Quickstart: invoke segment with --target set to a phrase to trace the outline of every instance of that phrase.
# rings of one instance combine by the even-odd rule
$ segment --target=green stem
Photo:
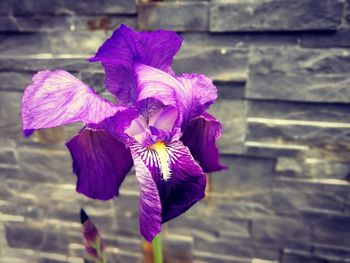
[[[154,238],[152,242],[152,246],[154,258],[154,263],[163,263],[163,259],[162,248],[161,234],[160,233],[155,237]]]

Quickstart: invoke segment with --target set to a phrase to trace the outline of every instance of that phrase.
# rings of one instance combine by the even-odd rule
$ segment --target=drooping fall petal
[[[146,148],[139,145],[132,146],[133,157],[135,163],[135,156],[138,157],[138,162],[143,161],[143,168],[148,170],[151,174],[152,181],[151,181],[152,188],[154,182],[157,187],[156,192],[160,195],[161,206],[162,224],[181,214],[188,210],[191,206],[204,197],[205,193],[206,178],[201,168],[192,157],[187,147],[186,147],[179,141],[174,141],[165,146],[164,144],[153,148]]]
[[[139,184],[140,194],[140,229],[141,233],[147,241],[151,242],[156,235],[161,231],[161,225],[162,221],[161,216],[161,203],[158,191],[157,186],[153,180],[152,176],[150,172],[138,154],[136,149],[132,147],[131,150],[136,172],[136,176]]]
[[[182,136],[180,140],[190,149],[192,155],[200,164],[204,171],[208,173],[216,171],[219,171],[227,167],[220,164],[219,161],[220,156],[219,151],[216,145],[216,141],[221,135],[222,131],[222,127],[219,121],[209,114],[205,112],[203,115],[191,120],[187,127],[186,127]]]
[[[98,123],[107,117],[114,115],[120,108],[120,106],[116,106],[104,99],[100,97],[90,88],[78,79],[69,73],[63,70],[47,71],[41,71],[34,75],[32,80],[32,84],[26,88],[22,101],[21,115],[23,124],[24,135],[29,135],[34,129],[49,128],[76,122],[93,123]]]
[[[130,150],[121,142],[110,135],[107,131],[101,130],[94,131],[89,129],[83,129],[80,133],[74,137],[66,144],[70,151],[73,161],[73,172],[78,176],[77,187],[77,191],[91,198],[103,200],[108,200],[118,195],[120,186],[122,182],[132,166],[132,160]]]
[[[182,38],[173,31],[159,30],[151,32],[136,32],[122,24],[113,34],[99,49],[95,56],[89,61],[101,61],[106,73],[105,83],[108,90],[112,93],[117,96],[118,100],[124,104],[135,101],[135,82],[133,72],[134,63],[137,62],[151,66],[167,72],[172,73],[171,66],[174,56],[179,49],[182,43]]]

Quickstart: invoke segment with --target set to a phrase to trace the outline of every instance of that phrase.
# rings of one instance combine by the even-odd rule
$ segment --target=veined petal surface
[[[93,199],[108,200],[118,195],[120,186],[125,177],[130,170],[133,164],[130,151],[124,144],[110,135],[107,131],[101,130],[96,130],[96,131],[85,128],[81,132],[66,143],[67,146],[70,151],[73,161],[73,172],[78,176],[77,187],[77,191]]]
[[[222,127],[219,121],[209,114],[205,112],[203,115],[196,118],[190,121],[187,127],[186,127],[180,140],[190,149],[192,155],[200,164],[203,170],[208,173],[216,171],[219,171],[227,167],[220,164],[219,161],[220,156],[219,151],[216,145],[216,141],[221,135],[222,131]]]
[[[182,42],[182,38],[173,31],[162,30],[158,30],[151,32],[136,32],[124,25],[121,25],[103,45],[99,49],[95,56],[89,60],[92,62],[101,61],[106,73],[105,83],[108,90],[116,96],[120,102],[126,104],[135,101],[135,82],[133,72],[134,63],[142,63],[159,69],[172,74],[171,64],[175,55],[181,46]]]
[[[21,115],[23,124],[23,130],[25,135],[29,135],[31,130],[54,127],[67,124],[74,122],[82,122],[87,124],[92,123],[99,123],[104,119],[115,114],[121,107],[114,105],[108,101],[100,97],[90,88],[78,79],[66,71],[62,70],[50,71],[39,71],[33,78],[32,83],[26,89],[22,101]]]

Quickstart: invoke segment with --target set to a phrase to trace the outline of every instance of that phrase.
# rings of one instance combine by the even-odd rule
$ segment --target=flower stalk
[[[152,242],[152,246],[154,259],[154,263],[163,263],[163,255],[162,246],[161,233],[160,233],[156,236],[155,236]]]

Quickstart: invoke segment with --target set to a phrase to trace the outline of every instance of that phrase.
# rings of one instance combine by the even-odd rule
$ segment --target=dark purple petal
[[[132,160],[130,150],[121,142],[111,136],[108,132],[101,130],[94,131],[89,129],[83,129],[80,133],[74,137],[66,144],[70,151],[73,161],[73,172],[78,176],[77,187],[77,191],[91,198],[103,200],[108,200],[118,195],[120,186],[122,182],[132,166]]]
[[[202,199],[205,195],[206,181],[206,177],[201,168],[193,158],[190,153],[187,147],[179,141],[168,144],[167,149],[171,158],[171,177],[167,180],[158,180],[157,183],[162,203],[162,224],[176,217],[185,212],[198,201]]]
[[[192,157],[187,147],[186,147],[179,141],[166,144],[157,143],[150,147],[146,148],[139,145],[132,146],[133,151],[140,159],[151,174],[148,177],[152,176],[152,181],[156,183],[161,202],[162,214],[162,224],[181,214],[188,210],[191,206],[204,197],[206,184],[206,178],[201,168]]]
[[[136,149],[132,147],[132,154],[134,162],[136,172],[136,176],[139,183],[140,193],[140,219],[140,229],[141,233],[147,241],[151,242],[156,235],[161,231],[161,203],[157,187],[154,181],[150,172],[145,165],[136,151]]]
[[[151,32],[136,32],[122,24],[113,34],[99,49],[95,56],[89,61],[101,61],[105,69],[106,77],[105,83],[107,88],[111,93],[115,94],[121,103],[128,103],[135,100],[134,92],[135,84],[133,72],[134,63],[137,62],[149,65],[172,74],[173,72],[170,67],[173,61],[173,58],[181,46],[182,42],[182,38],[172,31],[158,30]]]
[[[182,136],[181,141],[190,149],[191,153],[195,159],[199,162],[203,170],[208,173],[216,171],[219,171],[227,167],[220,164],[219,161],[220,155],[218,149],[215,144],[217,139],[221,136],[222,131],[222,127],[219,121],[209,114],[205,112],[202,116],[196,118],[189,122],[188,126],[186,127]]]
[[[107,117],[114,115],[120,109],[106,100],[98,96],[94,91],[68,72],[61,70],[57,70],[53,72],[49,71],[41,71],[33,76],[32,84],[26,88],[22,101],[22,106],[21,113],[23,124],[24,135],[29,136],[33,130],[37,129],[54,127],[74,122],[95,123],[100,122]]]
[[[178,108],[180,115],[180,119],[183,128],[187,125],[188,121],[200,115],[214,102],[217,97],[217,91],[211,80],[203,75],[197,74],[184,74],[178,77],[175,77],[155,68],[141,64],[137,64],[135,67],[135,74],[137,81],[137,92],[138,100],[144,100],[148,98],[153,98],[159,100],[165,105],[173,106]]]

